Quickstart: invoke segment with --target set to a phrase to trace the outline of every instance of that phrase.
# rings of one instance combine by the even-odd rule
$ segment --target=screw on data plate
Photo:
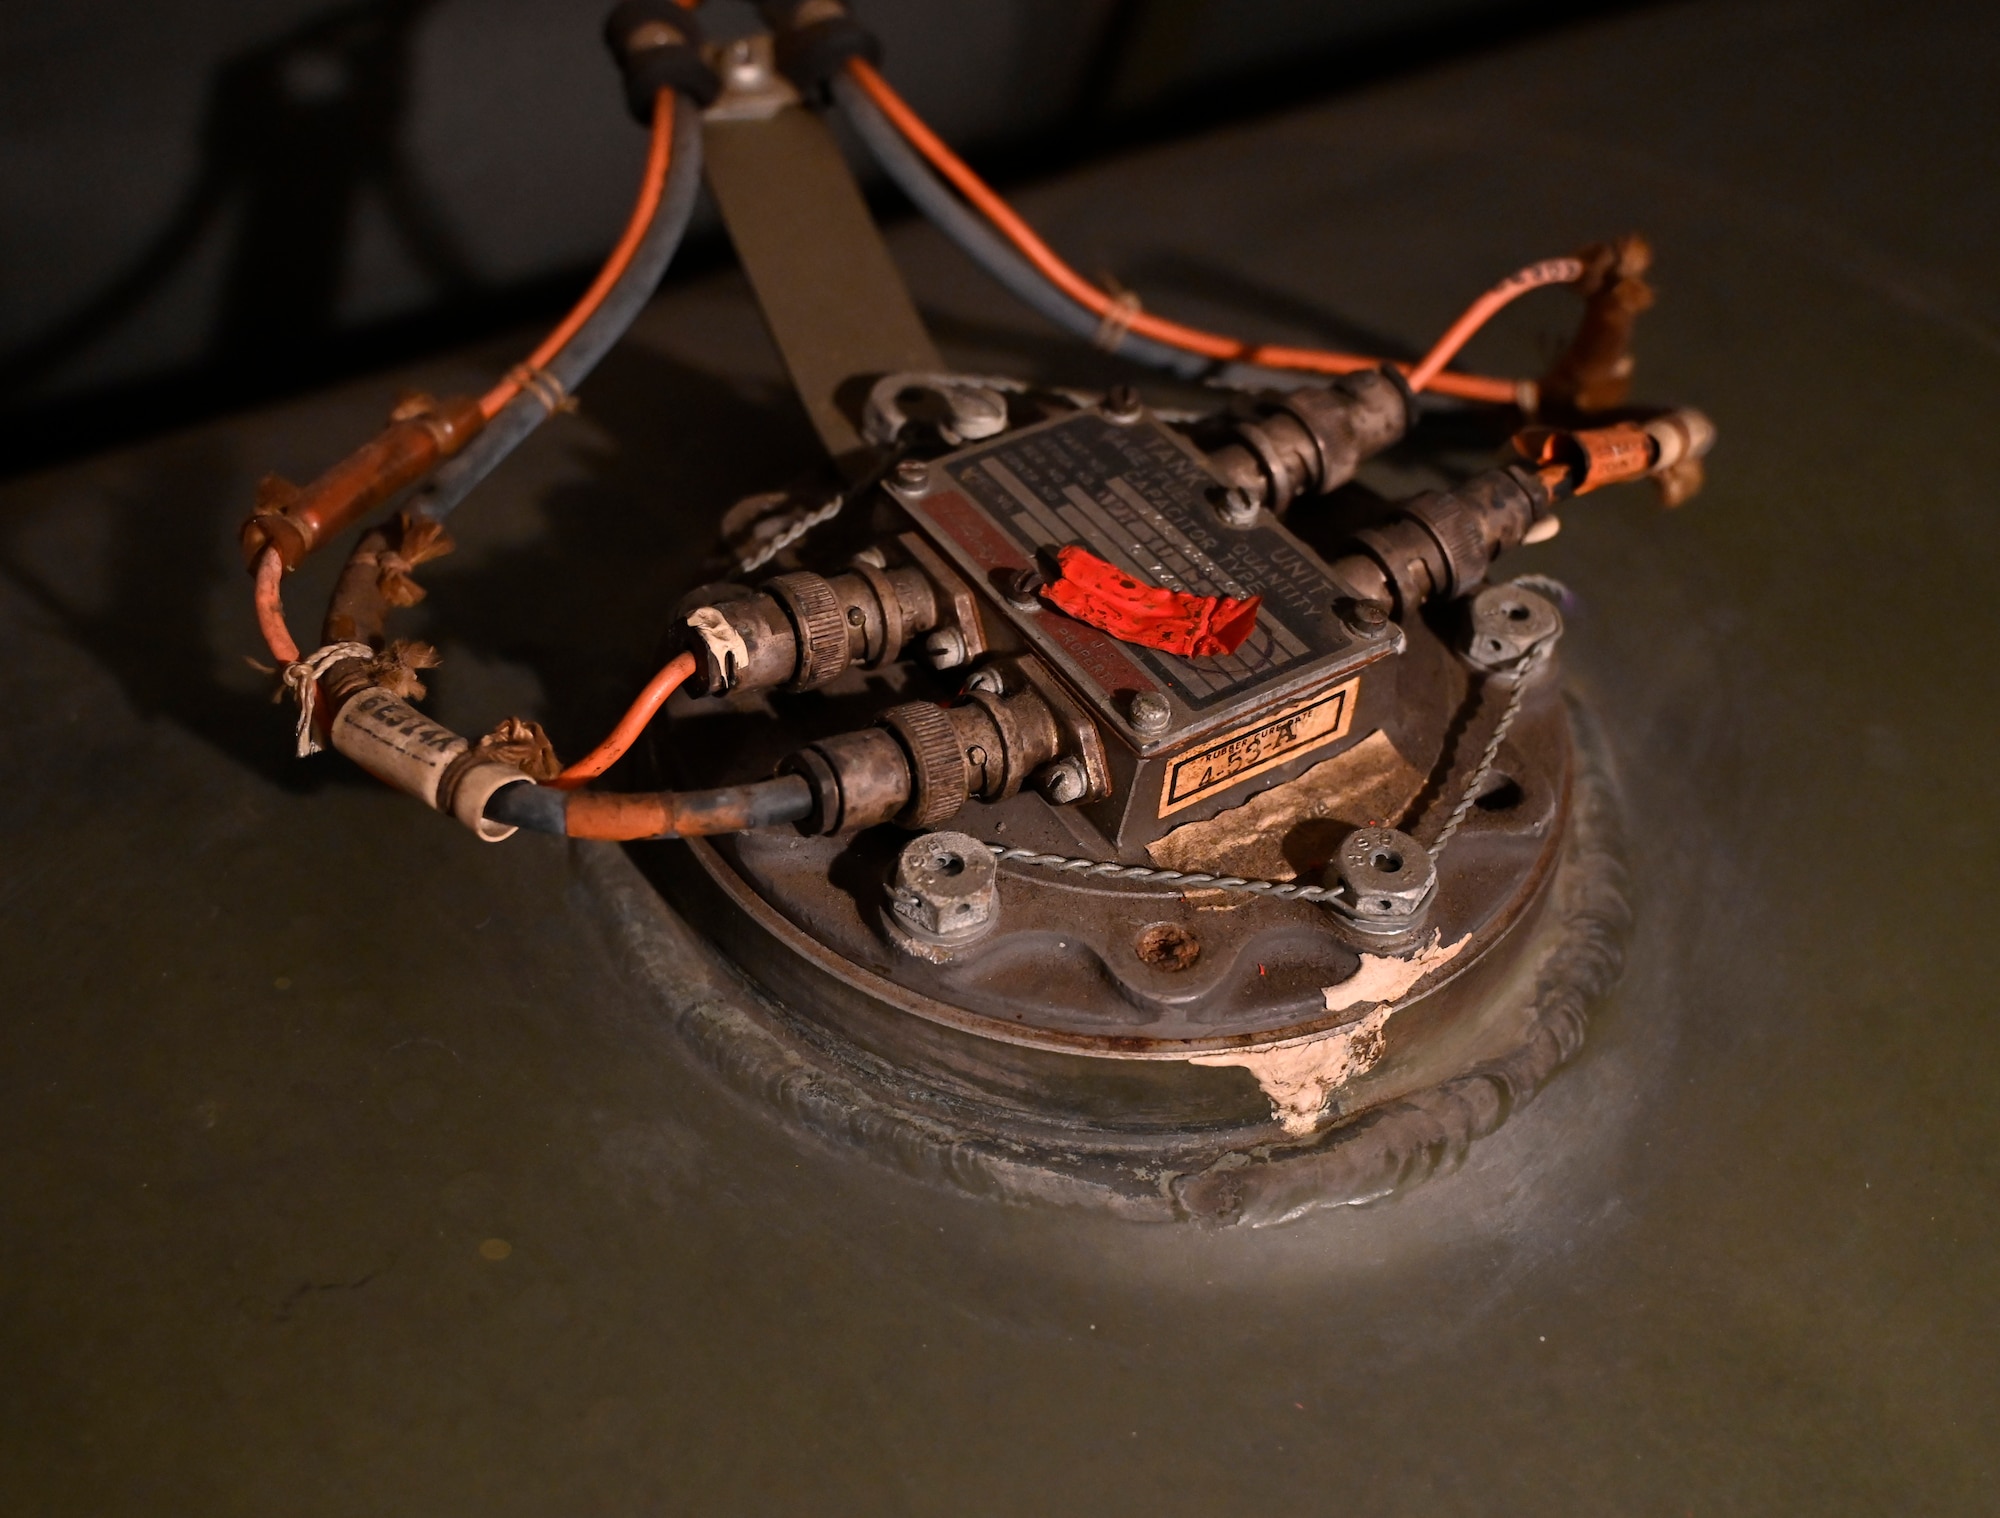
[[[1046,764],[1036,777],[1036,783],[1043,796],[1054,805],[1067,805],[1082,800],[1088,787],[1087,775],[1081,762],[1074,757],[1063,757]]]
[[[1107,419],[1120,424],[1126,424],[1137,421],[1143,416],[1144,408],[1138,392],[1130,385],[1115,385],[1107,393],[1101,410]]]
[[[1389,624],[1391,619],[1388,609],[1377,602],[1362,599],[1346,598],[1336,603],[1335,612],[1349,628],[1362,636],[1377,637]]]
[[[1129,702],[1128,715],[1135,730],[1147,734],[1156,734],[1165,730],[1171,722],[1172,712],[1169,702],[1157,692],[1143,691],[1134,695]]]
[[[906,458],[899,462],[894,470],[892,483],[899,490],[913,492],[921,491],[927,486],[930,475],[930,467],[924,460],[913,458]]]
[[[1420,923],[1435,893],[1437,877],[1434,861],[1416,838],[1395,828],[1363,827],[1350,834],[1327,869],[1326,884],[1338,892],[1329,903],[1343,919],[1360,931],[1387,936],[1407,932]]]
[[[1020,611],[1040,611],[1042,604],[1039,590],[1049,582],[1039,567],[1031,565],[1017,571],[1007,580],[1004,593],[1010,605]]]

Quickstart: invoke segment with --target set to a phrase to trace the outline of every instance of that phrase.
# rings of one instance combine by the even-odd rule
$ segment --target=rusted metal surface
[[[621,841],[649,838],[694,837],[764,827],[798,814],[806,786],[794,776],[747,785],[678,792],[624,793],[581,790],[568,793],[565,809],[566,831],[573,838]]]
[[[1358,952],[1323,907],[1247,899],[1079,883],[1028,869],[1003,873],[1006,921],[973,956],[945,970],[901,963],[886,951],[873,895],[857,892],[858,881],[885,877],[894,848],[866,837],[812,840],[750,834],[699,853],[730,900],[762,919],[773,914],[811,927],[796,951],[814,971],[803,983],[787,971],[783,994],[817,1000],[813,977],[861,978],[887,1000],[943,1025],[1021,1046],[1131,1058],[1177,1057],[1193,1051],[1305,1037],[1342,1020],[1327,1013],[1322,989],[1352,975]],[[1519,789],[1506,812],[1481,812],[1464,854],[1448,863],[1435,924],[1454,937],[1473,932],[1480,950],[1499,939],[1537,892],[1559,840],[1565,814],[1567,730],[1551,691],[1532,704],[1505,762]],[[970,804],[953,825],[983,838],[1044,848],[1066,844],[1038,797],[996,805]],[[1178,921],[1204,943],[1200,971],[1162,984],[1133,950],[1131,934],[1143,920]],[[1287,834],[1298,848],[1332,847],[1325,831],[1308,824]],[[770,955],[745,943],[745,965],[761,979],[776,972]],[[709,914],[716,898],[708,888],[706,908],[684,892],[675,896],[685,909]],[[1300,866],[1318,872],[1324,858]]]
[[[477,400],[457,396],[440,401],[417,394],[399,404],[381,433],[303,488],[272,475],[260,482],[256,507],[239,534],[246,565],[253,566],[266,545],[276,548],[288,569],[294,569],[317,547],[463,449],[485,425]]]
[[[1572,341],[1538,385],[1543,406],[1555,415],[1587,415],[1614,409],[1628,401],[1634,367],[1632,339],[1639,315],[1654,304],[1655,296],[1645,277],[1652,266],[1652,249],[1644,237],[1634,234],[1586,249],[1582,256],[1586,271],[1578,286],[1586,301],[1585,314]]]
[[[1036,1050],[834,956],[747,891],[707,843],[692,851],[705,870],[689,874],[679,854],[644,861],[696,924],[717,936],[736,963],[752,966],[778,1000],[705,1011],[687,1030],[730,1077],[832,1138],[860,1140],[876,1160],[1001,1197],[1099,1207],[1134,1219],[1267,1223],[1375,1195],[1453,1161],[1578,1050],[1593,1001],[1616,973],[1627,918],[1615,808],[1599,759],[1588,757],[1563,855],[1522,901],[1509,955],[1482,954],[1487,935],[1433,942],[1415,956],[1361,955],[1352,1002],[1328,994],[1325,1025],[1280,1039],[1166,1050],[1141,1038],[1110,1036]],[[649,889],[621,863],[596,860],[589,876],[625,923],[627,948],[647,965],[672,952],[678,929],[643,900]],[[1165,981],[1199,971],[1203,948],[1183,923],[1136,920],[1129,947],[1156,946],[1152,973]],[[1002,928],[1015,908],[1003,882]]]

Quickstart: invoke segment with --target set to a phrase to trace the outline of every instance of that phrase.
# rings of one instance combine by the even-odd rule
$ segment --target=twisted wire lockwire
[[[1499,750],[1521,709],[1531,676],[1540,665],[1547,651],[1546,644],[1529,653],[1512,675],[1513,684],[1507,705],[1484,749],[1479,762],[1463,788],[1458,801],[1435,840],[1429,845],[1427,851],[1434,862],[1440,857],[1445,847],[1476,802],[1493,767]]]
[[[1335,889],[1293,882],[1282,882],[1122,864],[1116,862],[1041,853],[1032,850],[990,843],[986,845],[1000,862],[1017,863],[1090,878],[1100,878],[1166,885],[1181,889],[1209,889],[1319,902],[1337,894]]]
[[[1192,889],[1217,890],[1307,901],[1324,901],[1339,894],[1336,888],[1155,868],[1053,854],[988,843],[997,860],[1091,878],[1112,879]],[[1477,800],[1496,762],[1498,753],[1522,708],[1530,679],[1548,655],[1550,644],[1534,649],[1513,672],[1509,701],[1443,828],[1427,851],[1435,863]],[[1514,581],[1540,591],[1545,584],[1556,599],[1567,592],[1559,582],[1535,575]]]

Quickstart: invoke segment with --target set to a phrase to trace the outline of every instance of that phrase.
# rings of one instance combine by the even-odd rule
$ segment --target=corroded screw
[[[1080,761],[1073,757],[1056,759],[1044,767],[1038,779],[1039,788],[1046,799],[1054,805],[1067,805],[1081,800],[1087,789],[1087,777]]]
[[[933,668],[941,671],[955,668],[967,661],[967,650],[963,635],[955,629],[946,628],[935,631],[927,637],[923,646],[926,659]]]
[[[1128,711],[1133,727],[1142,733],[1155,734],[1165,730],[1171,721],[1172,713],[1170,705],[1164,697],[1155,692],[1145,691],[1134,694],[1130,701]]]

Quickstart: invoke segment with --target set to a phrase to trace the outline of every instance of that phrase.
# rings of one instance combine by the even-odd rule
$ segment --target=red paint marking
[[[986,570],[1027,568],[1028,561],[1021,549],[998,531],[963,494],[955,492],[941,492],[925,498],[923,507],[950,536]]]
[[[1115,640],[1097,629],[1064,617],[1049,617],[1037,626],[1108,693],[1157,690],[1160,686],[1120,651]],[[1027,568],[1028,561],[1021,548],[1002,535],[962,493],[946,490],[924,498],[922,508],[983,570],[1012,571]]]

